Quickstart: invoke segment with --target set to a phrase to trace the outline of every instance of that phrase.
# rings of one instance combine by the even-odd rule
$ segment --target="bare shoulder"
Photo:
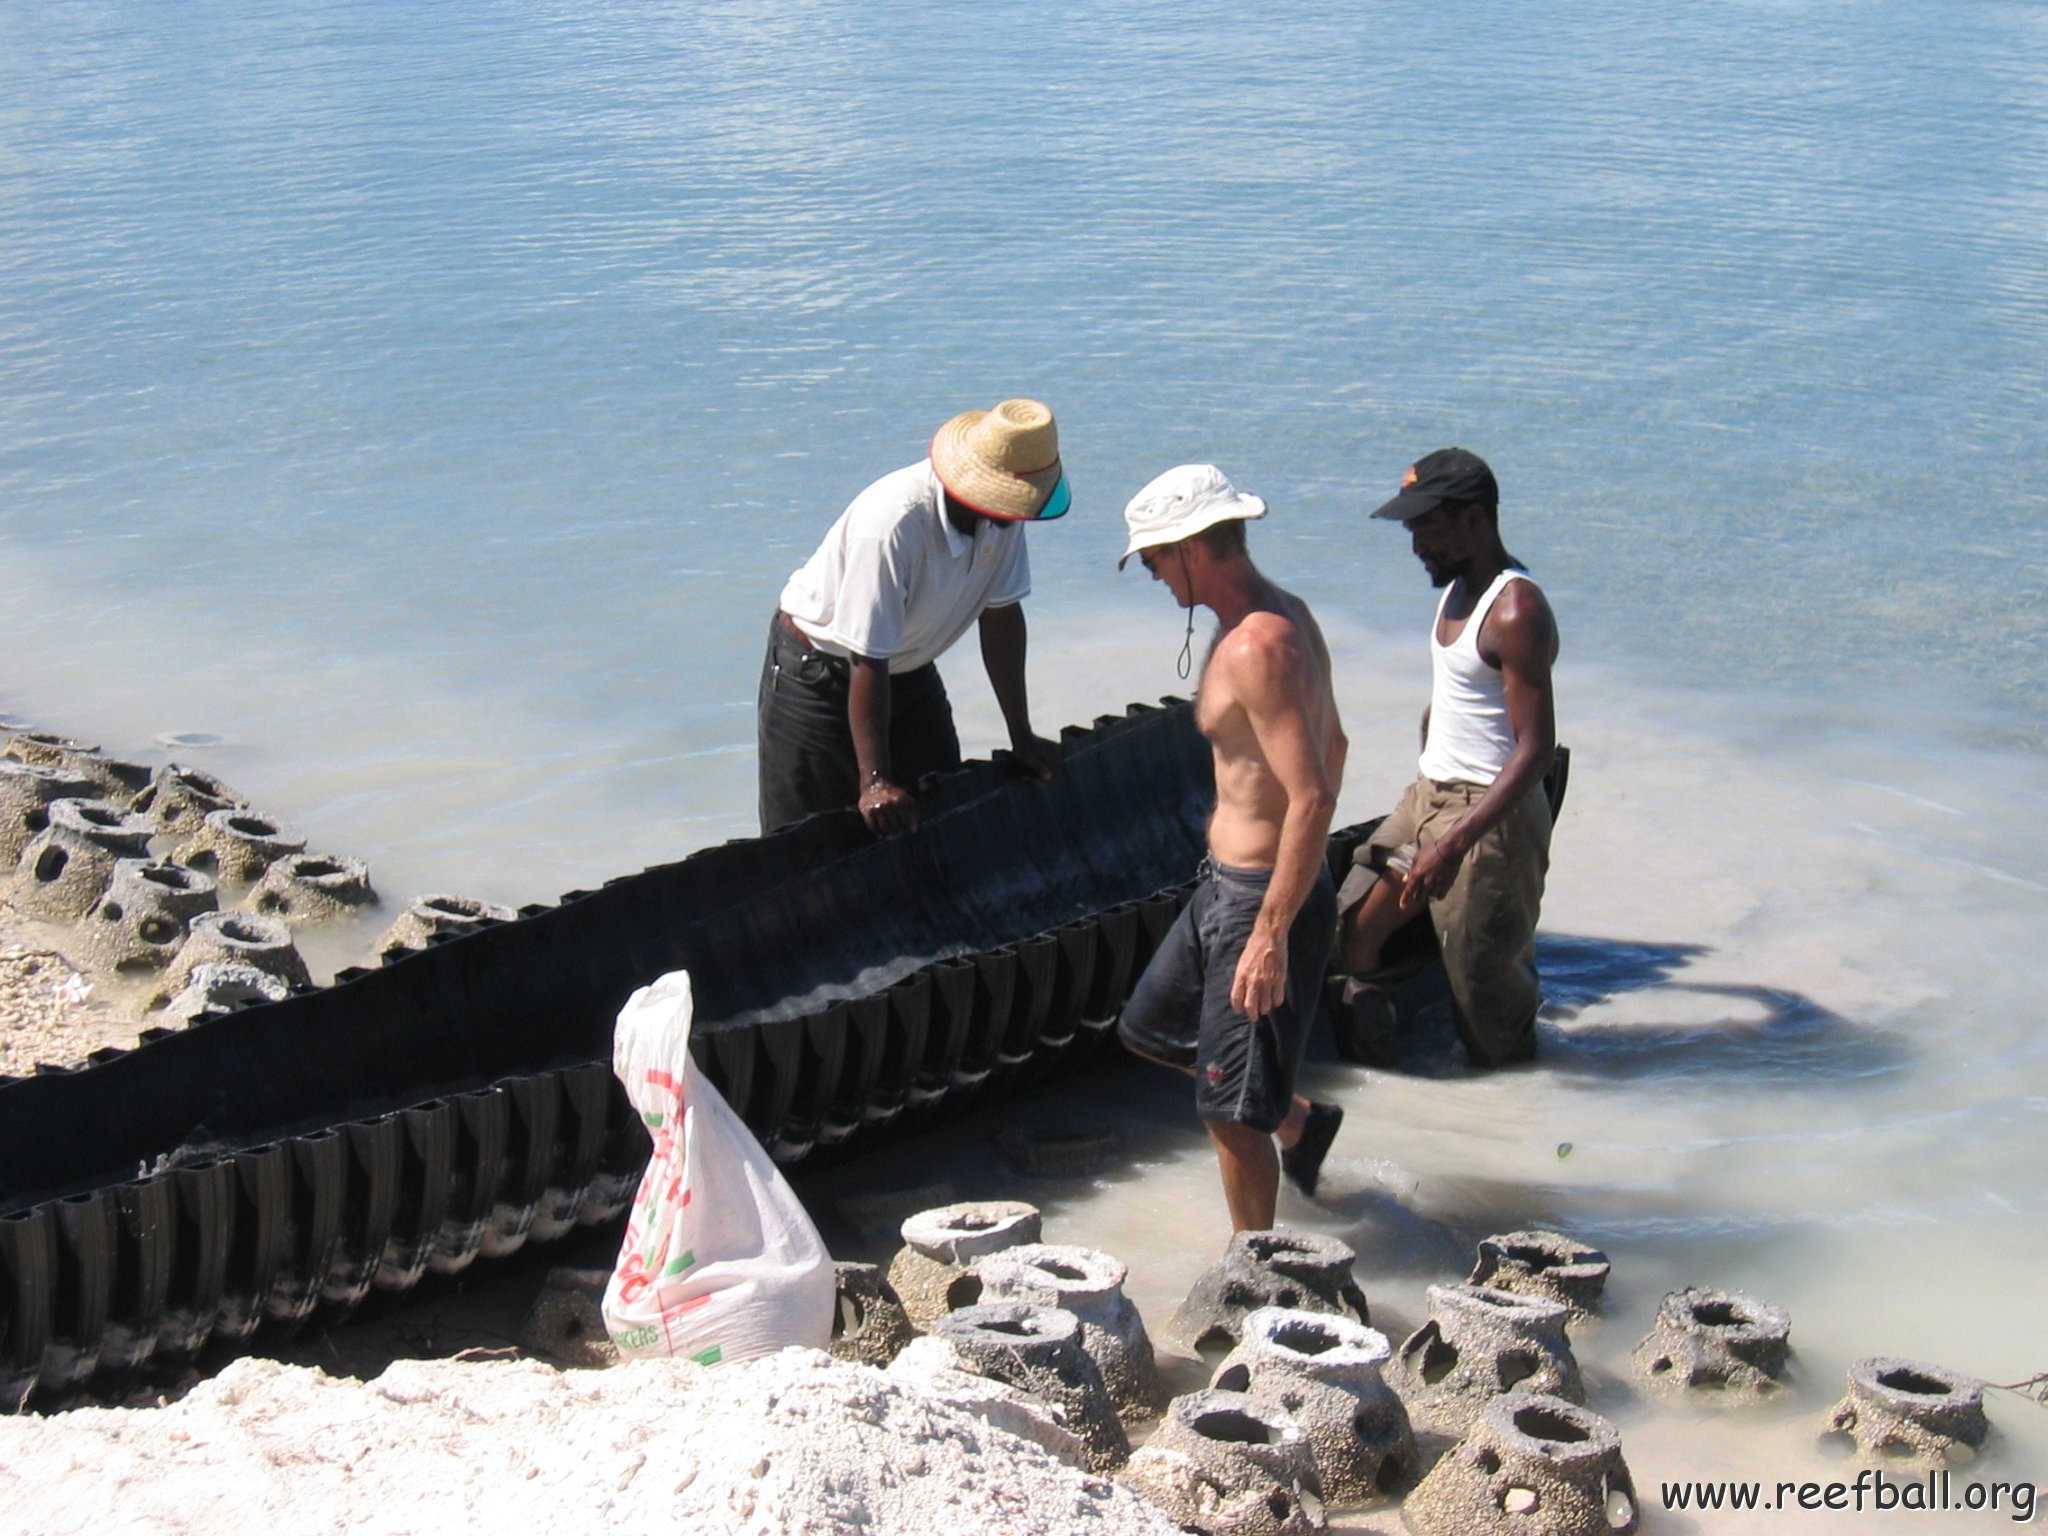
[[[1500,656],[1511,660],[1553,662],[1560,646],[1555,616],[1543,591],[1531,580],[1514,580],[1505,584],[1487,615],[1482,635],[1485,650],[1496,654],[1487,658],[1498,666]]]
[[[1221,665],[1233,694],[1249,701],[1299,694],[1317,669],[1320,650],[1317,637],[1305,625],[1306,609],[1300,609],[1298,618],[1281,611],[1261,610],[1248,615],[1218,644],[1212,666]]]

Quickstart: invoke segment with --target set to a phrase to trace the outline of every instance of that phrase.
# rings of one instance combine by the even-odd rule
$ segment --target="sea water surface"
[[[0,699],[10,719],[214,771],[324,849],[361,854],[394,902],[427,890],[531,902],[752,830],[752,693],[775,591],[849,497],[959,410],[1031,393],[1057,409],[1077,510],[1031,535],[1033,694],[1041,730],[1178,690],[1179,615],[1136,569],[1117,575],[1122,501],[1162,467],[1207,458],[1272,502],[1253,551],[1330,631],[1353,749],[1344,817],[1386,810],[1411,772],[1432,595],[1397,530],[1364,518],[1419,454],[1454,441],[1485,454],[1503,482],[1503,529],[1561,616],[1560,725],[1576,756],[1546,909],[1544,1058],[1533,1071],[1421,1079],[1331,1065],[1314,1082],[1350,1108],[1322,1200],[1281,1215],[1354,1242],[1380,1325],[1398,1337],[1489,1231],[1555,1224],[1614,1257],[1609,1312],[1579,1348],[1640,1480],[1804,1475],[1815,1421],[1858,1356],[1905,1354],[2008,1383],[2048,1370],[2045,990],[2048,498],[2038,449],[2048,412],[2048,9],[2018,0],[1561,0],[1549,6],[1098,4],[275,4],[161,7],[21,0],[0,10]],[[1173,1083],[1144,1096],[1120,1076],[1015,1111],[1126,1120],[1132,1161],[1084,1188],[1045,1191],[1050,1235],[1118,1251],[1157,1324],[1224,1242],[1212,1160]],[[1688,1283],[1744,1289],[1791,1310],[1799,1373],[1794,1402],[1759,1415],[1662,1409],[1635,1396],[1624,1363],[1663,1292]],[[2048,1408],[1994,1392],[1992,1476],[2048,1479]],[[1002,739],[970,644],[947,667],[971,751]],[[997,1178],[988,1117],[942,1133],[958,1182]],[[1785,1513],[1770,1526],[1863,1529],[1850,1515]],[[914,1180],[928,1142],[860,1175]],[[1900,1527],[1994,1529],[1985,1513]]]

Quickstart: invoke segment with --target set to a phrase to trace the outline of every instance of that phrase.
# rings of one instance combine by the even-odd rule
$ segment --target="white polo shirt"
[[[971,536],[959,533],[945,516],[942,488],[927,458],[883,477],[861,492],[837,519],[810,560],[790,577],[778,602],[817,649],[830,655],[887,658],[892,675],[926,665],[952,645],[986,608],[1016,603],[1029,594],[1030,580],[1022,523],[980,521]]]

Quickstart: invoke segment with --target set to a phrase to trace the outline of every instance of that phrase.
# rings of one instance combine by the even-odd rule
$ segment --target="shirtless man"
[[[1347,747],[1331,690],[1329,653],[1307,606],[1260,574],[1246,551],[1244,523],[1267,512],[1263,500],[1237,491],[1213,465],[1187,465],[1168,471],[1146,486],[1125,509],[1131,541],[1119,565],[1135,554],[1185,609],[1207,606],[1220,621],[1200,678],[1195,721],[1213,746],[1217,802],[1208,827],[1209,854],[1194,896],[1156,952],[1119,1020],[1119,1036],[1132,1052],[1194,1075],[1197,1107],[1216,1148],[1228,1211],[1235,1231],[1272,1228],[1281,1171],[1310,1196],[1343,1114],[1338,1106],[1313,1103],[1292,1090],[1335,927],[1335,895],[1324,852]]]

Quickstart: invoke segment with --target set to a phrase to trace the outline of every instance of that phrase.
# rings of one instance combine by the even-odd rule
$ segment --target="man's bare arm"
[[[857,760],[859,780],[857,807],[869,829],[881,837],[915,828],[918,822],[914,796],[891,780],[890,737],[891,685],[887,659],[856,655],[851,658],[848,694],[848,722]]]
[[[1286,996],[1288,931],[1316,882],[1337,797],[1328,777],[1326,752],[1311,725],[1310,664],[1301,635],[1286,621],[1264,614],[1247,619],[1230,641],[1233,690],[1245,712],[1267,767],[1287,797],[1274,867],[1262,905],[1233,980],[1231,998],[1234,1009],[1255,1020],[1272,1011]]]
[[[1506,706],[1516,745],[1505,767],[1487,791],[1446,835],[1419,853],[1402,889],[1401,906],[1410,909],[1449,890],[1461,861],[1485,832],[1507,816],[1528,792],[1537,789],[1554,756],[1556,740],[1552,666],[1559,646],[1554,618],[1541,592],[1527,581],[1509,582],[1488,614],[1480,639],[1483,657],[1502,671]]]
[[[1022,767],[1040,783],[1049,780],[1057,770],[1060,754],[1058,745],[1036,735],[1031,728],[1025,674],[1027,630],[1021,602],[983,609],[977,625],[984,665],[1010,735],[1012,749]]]

